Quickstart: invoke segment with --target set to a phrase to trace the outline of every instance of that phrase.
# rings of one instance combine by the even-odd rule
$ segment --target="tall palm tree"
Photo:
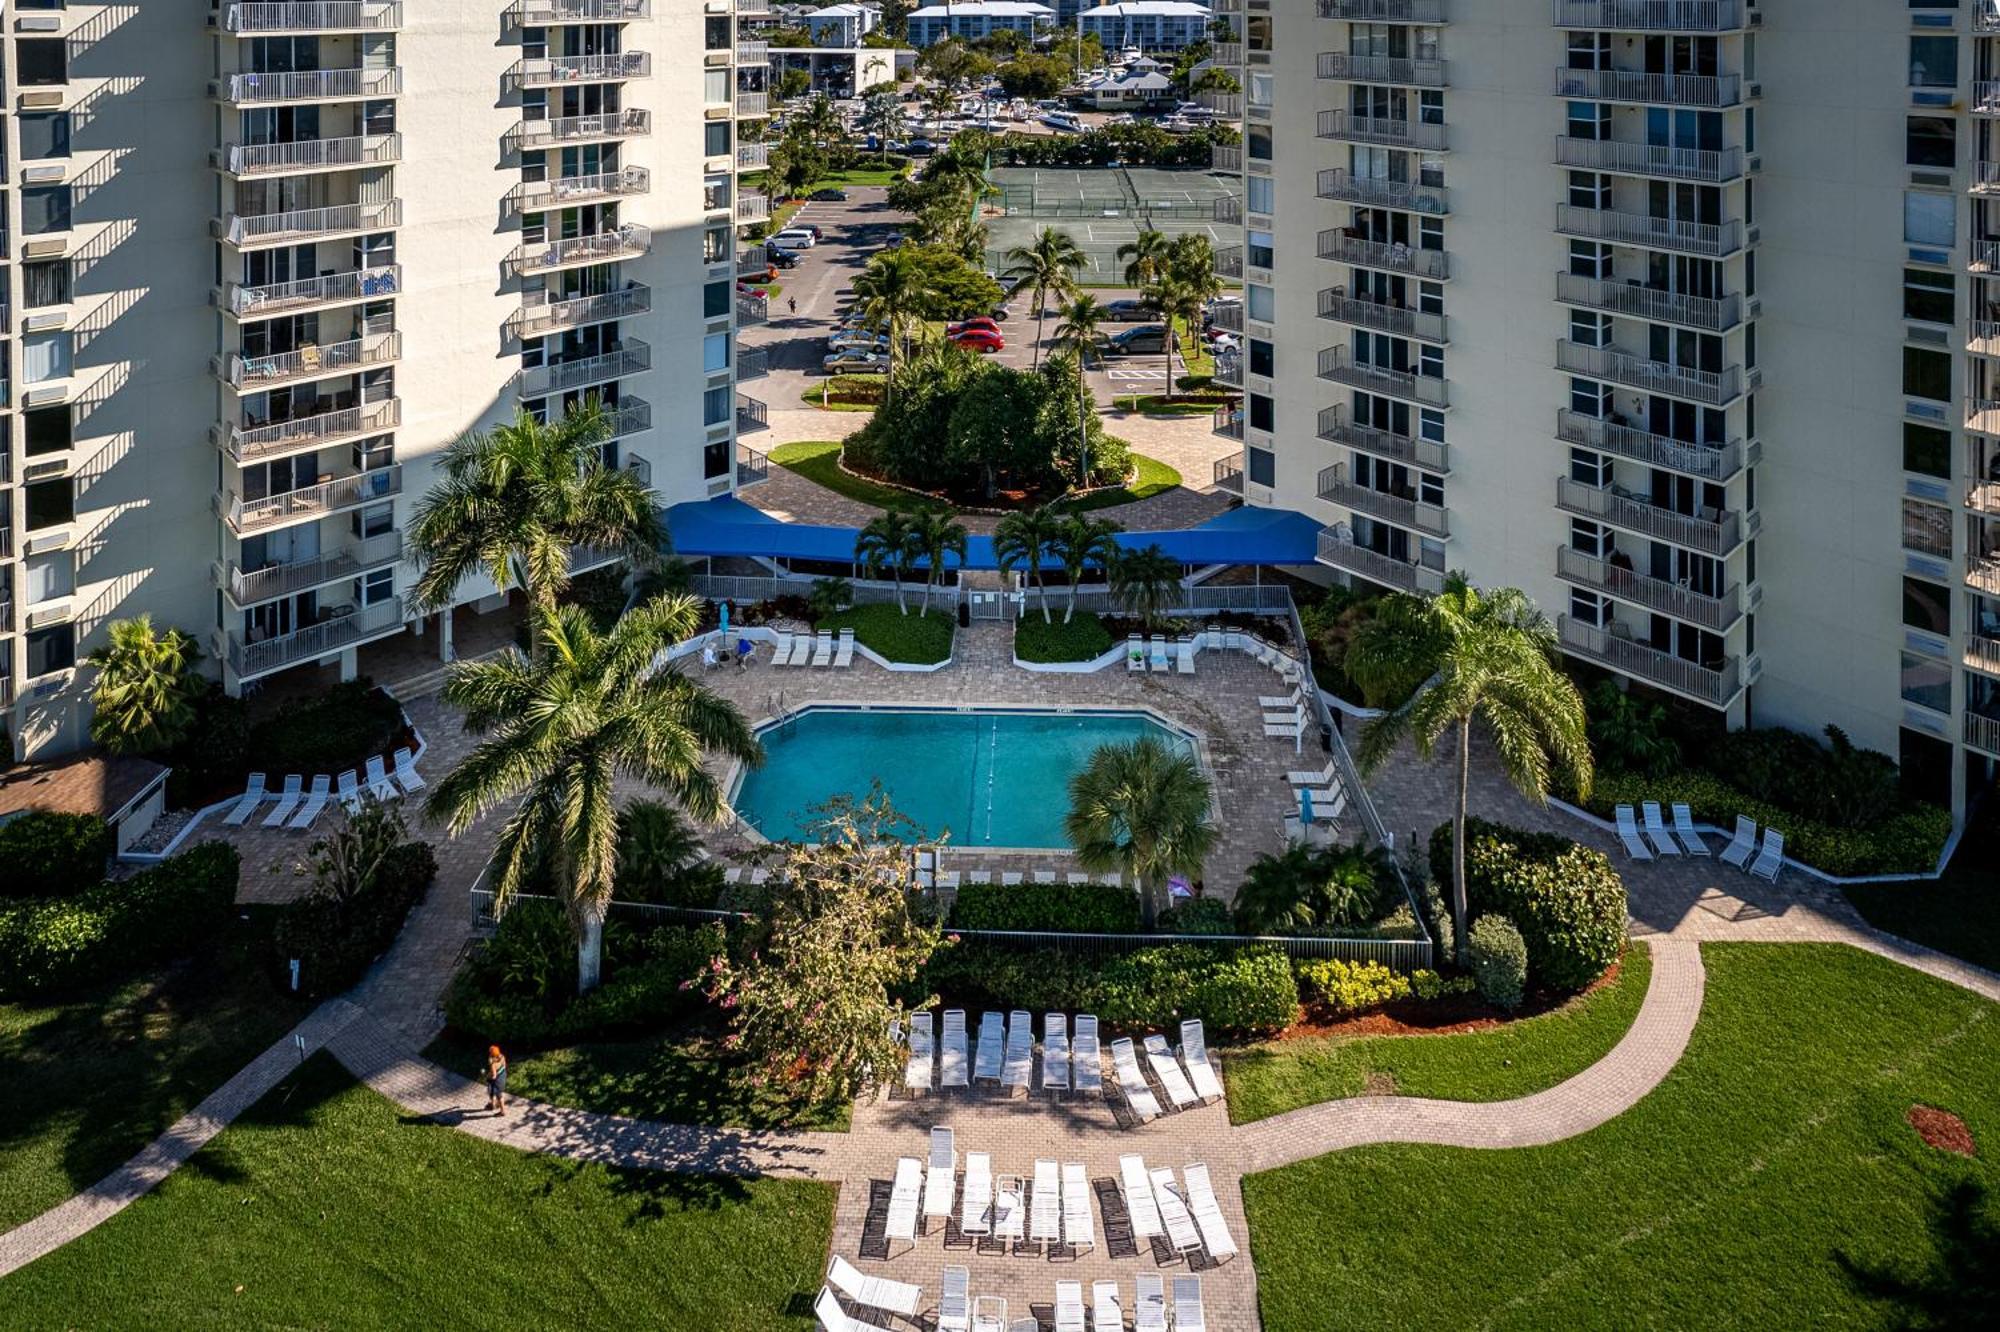
[[[878,156],[886,163],[889,142],[904,135],[907,127],[907,119],[899,96],[892,86],[885,89],[878,86],[866,95],[859,123],[864,132],[874,135],[878,143]]]
[[[1051,293],[1065,298],[1074,292],[1076,273],[1085,263],[1085,255],[1069,233],[1044,226],[1030,244],[1011,247],[1006,254],[1007,266],[1005,274],[1033,290],[1033,307],[1036,319],[1036,343],[1031,360],[1031,369],[1038,368],[1047,298]]]
[[[1208,816],[1210,797],[1208,782],[1190,751],[1170,749],[1156,737],[1146,736],[1130,742],[1100,746],[1071,781],[1064,830],[1086,872],[1123,871],[1138,883],[1145,927],[1155,927],[1167,876],[1177,873],[1197,876],[1216,835]]]
[[[423,568],[414,587],[414,601],[425,610],[448,608],[466,577],[483,570],[499,590],[522,586],[535,613],[530,615],[531,646],[568,585],[572,547],[612,550],[641,567],[653,563],[664,537],[656,495],[635,472],[604,466],[599,449],[611,431],[606,417],[594,400],[547,425],[522,412],[513,423],[459,437],[442,454],[442,478],[419,503],[408,535],[413,556]]]
[[[603,919],[614,888],[618,855],[617,781],[624,777],[664,789],[692,818],[713,822],[725,811],[722,788],[702,760],[711,752],[756,764],[763,751],[737,708],[674,668],[654,669],[657,655],[698,628],[701,610],[695,597],[666,595],[634,608],[605,634],[596,633],[582,608],[536,611],[546,651],[531,660],[512,654],[453,666],[442,694],[464,712],[464,725],[480,742],[434,789],[426,809],[456,837],[487,812],[518,797],[521,802],[500,830],[487,866],[497,902],[506,903],[537,867],[551,866],[578,940],[579,990],[587,993],[599,980]]]
[[[1121,551],[1114,535],[1123,529],[1112,520],[1092,518],[1089,514],[1073,512],[1067,515],[1050,540],[1051,551],[1064,570],[1070,590],[1063,623],[1070,624],[1076,607],[1078,587],[1085,570],[1093,564],[1109,569],[1117,560]]]
[[[966,527],[956,521],[951,511],[935,508],[927,508],[917,512],[911,523],[911,545],[917,557],[927,561],[925,586],[920,614],[927,614],[932,589],[941,583],[947,555],[955,555],[962,567],[968,550],[968,533]]]
[[[1134,241],[1119,245],[1115,258],[1126,263],[1122,277],[1127,285],[1143,289],[1151,285],[1165,270],[1170,242],[1164,233],[1148,226],[1140,231]]]
[[[100,668],[92,689],[91,738],[115,755],[147,754],[170,748],[184,737],[195,719],[195,701],[207,686],[196,665],[201,654],[194,638],[176,628],[155,629],[150,613],[109,623],[107,643],[90,653],[86,660]]]
[[[1208,303],[1225,290],[1215,269],[1213,250],[1206,235],[1187,233],[1175,238],[1169,245],[1164,276],[1171,281],[1161,293],[1163,307],[1167,315],[1169,369],[1167,398],[1171,399],[1173,392],[1171,365],[1179,328],[1184,327],[1193,335]]]
[[[1077,366],[1077,397],[1079,440],[1077,486],[1087,488],[1090,482],[1087,415],[1091,409],[1086,373],[1089,358],[1098,351],[1099,329],[1104,316],[1102,304],[1088,292],[1073,295],[1058,307],[1059,322],[1051,346],[1052,352],[1066,352],[1074,355]]]
[[[1042,505],[1029,510],[1012,512],[1001,518],[994,533],[994,551],[1003,568],[1023,567],[1029,581],[1037,585],[1045,624],[1052,622],[1045,585],[1040,578],[1042,560],[1051,548],[1062,523],[1060,515],[1050,506]]]
[[[1467,891],[1463,842],[1469,797],[1471,733],[1475,718],[1485,723],[1505,771],[1517,789],[1537,802],[1547,798],[1552,770],[1559,770],[1587,797],[1593,774],[1582,696],[1557,666],[1558,639],[1547,618],[1517,588],[1481,593],[1460,574],[1452,574],[1441,593],[1427,598],[1398,593],[1385,598],[1372,618],[1355,629],[1344,662],[1349,675],[1371,694],[1407,700],[1363,728],[1357,755],[1364,773],[1382,765],[1406,735],[1427,760],[1444,732],[1455,731],[1458,745],[1457,799],[1453,812],[1453,933],[1461,958],[1466,948]]]
[[[1152,629],[1179,599],[1182,566],[1166,554],[1157,543],[1144,548],[1124,550],[1109,566],[1111,594],[1122,605],[1139,615],[1148,629]]]
[[[904,339],[911,321],[917,317],[929,295],[922,266],[908,253],[899,247],[879,252],[851,284],[864,319],[889,335],[888,364],[884,388],[885,405],[893,399],[898,346]]]
[[[905,511],[893,508],[872,519],[859,530],[854,555],[870,578],[879,578],[884,570],[889,572],[895,583],[897,605],[900,613],[907,614],[901,575],[916,556],[915,537],[911,515]]]
[[[812,96],[803,108],[793,113],[789,128],[806,135],[815,147],[824,148],[844,135],[840,118],[827,94],[819,93]]]

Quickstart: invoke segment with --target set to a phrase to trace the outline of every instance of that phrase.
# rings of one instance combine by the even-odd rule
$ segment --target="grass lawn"
[[[801,391],[800,401],[807,406],[829,411],[872,412],[878,408],[886,376],[877,374],[845,374],[828,377]]]
[[[1224,1055],[1230,1117],[1239,1124],[1322,1101],[1361,1095],[1372,1079],[1392,1078],[1396,1094],[1462,1101],[1492,1101],[1524,1096],[1559,1083],[1602,1058],[1629,1029],[1643,998],[1651,973],[1650,951],[1634,945],[1614,981],[1558,1010],[1485,1031],[1447,1035],[1305,1038],[1262,1044]]]
[[[835,1205],[832,1187],[804,1181],[711,1179],[581,1165],[489,1144],[441,1126],[411,1122],[321,1054],[290,1078],[152,1193],[99,1228],[6,1279],[7,1323],[22,1328],[135,1327],[441,1328],[446,1327],[663,1327],[741,1330],[812,1327],[808,1304],[819,1283]]]
[[[252,941],[231,939],[213,955],[151,969],[143,977],[62,996],[0,1005],[0,1231],[26,1220],[101,1179],[227,1080],[297,1021],[308,1008],[278,994],[250,960]]]
[[[2000,971],[2000,892],[1996,892],[1995,868],[2000,862],[2000,802],[1990,799],[1969,827],[1941,879],[1849,887],[1843,890],[1851,903],[1876,927],[1994,971]]]
[[[950,613],[934,608],[921,616],[917,610],[922,594],[920,585],[905,589],[912,609],[905,616],[893,602],[851,607],[835,615],[821,618],[816,627],[823,630],[855,629],[856,640],[889,661],[913,664],[934,664],[950,658],[955,621]]]
[[[1148,416],[1184,417],[1211,415],[1218,407],[1235,404],[1234,396],[1202,396],[1198,393],[1181,393],[1170,399],[1160,394],[1139,395],[1131,394],[1117,396],[1112,404],[1116,410],[1135,411]]]
[[[760,1129],[784,1126],[812,1129],[846,1130],[852,1107],[842,1104],[788,1119],[789,1106],[775,1097],[754,1091],[735,1078],[709,1038],[690,1039],[685,1033],[675,1032],[640,1040],[590,1042],[541,1052],[509,1055],[509,1093],[595,1112],[671,1122]],[[426,1056],[476,1081],[482,1076],[484,1046],[443,1037],[428,1048]]]
[[[1162,461],[1136,453],[1131,453],[1135,476],[1127,485],[1099,490],[1074,499],[1058,501],[1059,507],[1074,512],[1086,512],[1146,499],[1179,487],[1183,479],[1177,469]]]
[[[800,441],[779,446],[769,453],[770,461],[845,497],[881,508],[899,506],[906,509],[949,508],[943,501],[886,486],[848,473],[839,466],[841,440],[828,441]]]
[[[1953,1254],[1961,1283],[1981,1263],[1991,1300],[1993,1227],[2000,1222],[2000,1080],[2000,1006],[1877,957],[1837,945],[1718,944],[1704,947],[1706,1001],[1684,1061],[1638,1106],[1591,1133],[1541,1149],[1481,1151],[1383,1145],[1341,1152],[1246,1179],[1245,1193],[1266,1332],[1326,1328],[1329,1309],[1346,1325],[1510,1328],[1887,1326],[1909,1312],[1864,1297],[1851,1270],[1892,1269],[1902,1280],[1922,1282]],[[1904,1119],[1914,1102],[1961,1115],[1980,1149],[1974,1160],[1927,1147]],[[1961,1183],[1979,1191],[1985,1247],[1948,1250],[1947,1197]]]
[[[1049,609],[1054,621],[1044,624],[1038,595],[1030,595],[1027,606],[1027,613],[1016,625],[1014,652],[1021,660],[1035,662],[1075,662],[1092,660],[1109,650],[1114,639],[1096,614],[1086,612],[1076,615],[1067,626],[1061,618],[1064,590],[1051,587]]]

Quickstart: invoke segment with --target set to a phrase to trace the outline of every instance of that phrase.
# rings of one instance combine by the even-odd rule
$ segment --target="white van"
[[[779,232],[770,238],[771,242],[788,249],[801,250],[812,248],[816,243],[816,238],[810,230],[802,228],[790,228]]]

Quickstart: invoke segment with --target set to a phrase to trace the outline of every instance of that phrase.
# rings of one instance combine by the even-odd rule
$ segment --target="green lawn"
[[[801,391],[800,400],[803,404],[822,410],[848,412],[872,412],[877,409],[886,375],[858,373],[829,376]]]
[[[1097,615],[1088,612],[1077,614],[1067,626],[1061,618],[1066,589],[1051,587],[1048,592],[1051,623],[1044,623],[1038,591],[1031,591],[1027,604],[1027,614],[1016,624],[1014,652],[1020,660],[1043,663],[1088,661],[1105,654],[1114,640]]]
[[[786,1102],[746,1087],[718,1056],[711,1040],[691,1040],[683,1033],[670,1033],[642,1040],[589,1042],[542,1052],[509,1055],[509,1093],[595,1112],[662,1121],[760,1129],[784,1126],[845,1131],[851,1107],[843,1104],[792,1117]],[[426,1056],[468,1077],[480,1078],[485,1047],[444,1037],[427,1049]]]
[[[104,1177],[228,1079],[289,1028],[307,1009],[278,993],[251,961],[252,939],[227,939],[214,954],[152,969],[143,977],[74,994],[0,1005],[0,1231],[28,1219]]]
[[[907,510],[951,507],[940,500],[887,486],[850,474],[839,467],[841,440],[827,441],[800,441],[779,446],[769,453],[770,461],[845,497],[880,508],[899,506]]]
[[[891,662],[928,665],[945,661],[950,658],[955,621],[950,613],[934,608],[920,616],[921,586],[912,586],[905,589],[910,613],[902,614],[893,602],[854,607],[818,620],[818,629],[836,631],[854,628],[857,641]]]
[[[205,1327],[288,1328],[661,1327],[739,1330],[807,1329],[831,1231],[834,1189],[805,1181],[709,1179],[582,1165],[492,1145],[438,1125],[414,1123],[320,1054],[150,1194],[100,1227],[4,1281],[6,1324],[20,1328]]]
[[[1074,499],[1058,501],[1059,507],[1075,512],[1086,512],[1146,499],[1174,489],[1182,484],[1182,475],[1167,463],[1135,452],[1130,454],[1134,470],[1133,478],[1127,485],[1099,490]]]
[[[1995,866],[2000,864],[2000,801],[1991,798],[1968,829],[1941,879],[1851,887],[1843,890],[1851,903],[1876,927],[1991,970],[2000,972],[2000,880],[1996,880]]]
[[[1649,950],[1634,945],[1614,982],[1555,1011],[1484,1031],[1460,1034],[1346,1038],[1305,1038],[1268,1043],[1227,1053],[1223,1061],[1232,1121],[1247,1122],[1318,1102],[1361,1095],[1372,1080],[1392,1079],[1396,1094],[1462,1101],[1491,1101],[1525,1096],[1560,1083],[1603,1057],[1631,1027],[1652,974]]]
[[[1727,944],[1704,947],[1708,978],[1705,1006],[1685,1058],[1661,1086],[1624,1115],[1583,1136],[1537,1150],[1479,1151],[1386,1145],[1345,1151],[1247,1179],[1245,1193],[1266,1332],[1324,1329],[1334,1309],[1342,1325],[1510,1328],[1889,1326],[1904,1311],[1863,1297],[1851,1271],[1889,1269],[1918,1284],[1941,1261],[1984,1266],[1985,1300],[1992,1300],[1994,1229],[1999,1223],[2000,1007],[1936,980],[1844,946]],[[1904,1119],[1913,1102],[1945,1108],[1965,1118],[1981,1154],[1970,1160],[1925,1146]],[[1960,1183],[1982,1192],[1975,1212],[1984,1252],[1951,1251],[1946,1198]],[[1923,1326],[1975,1326],[1965,1312],[1957,1320]]]
[[[1237,400],[1234,396],[1203,396],[1203,392],[1177,394],[1172,400],[1161,394],[1138,395],[1134,394],[1121,395],[1114,398],[1113,405],[1116,410],[1137,412],[1149,416],[1186,417],[1212,415],[1218,407],[1234,404]]]

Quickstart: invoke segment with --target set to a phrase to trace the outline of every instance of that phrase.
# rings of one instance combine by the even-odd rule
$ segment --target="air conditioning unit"
[[[21,91],[18,99],[20,107],[25,110],[50,109],[59,109],[63,104],[65,95],[63,88],[44,88]]]
[[[23,242],[22,257],[28,259],[43,259],[60,257],[66,253],[68,243],[66,239],[58,237],[49,239],[40,239]]]

